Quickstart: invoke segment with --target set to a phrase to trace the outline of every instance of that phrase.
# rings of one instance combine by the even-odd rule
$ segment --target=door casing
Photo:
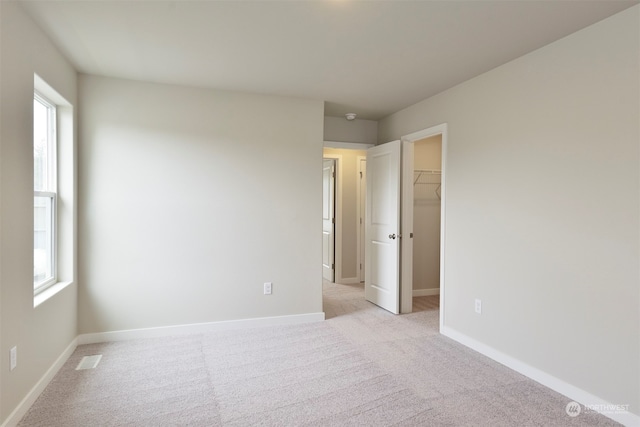
[[[358,204],[357,207],[357,215],[359,219],[359,222],[357,230],[357,256],[359,265],[358,268],[358,282],[365,282],[365,231],[364,233],[366,217],[365,219],[366,195],[366,156],[358,156],[357,159],[358,165],[359,179],[357,189]]]
[[[437,135],[442,135],[441,213],[440,234],[440,320],[440,332],[444,326],[446,306],[445,304],[446,288],[445,274],[446,216],[446,179],[448,131],[448,125],[445,123],[412,133],[402,137],[402,171],[401,232],[403,236],[401,243],[400,290],[400,313],[410,313],[412,309],[413,285],[413,243],[410,236],[413,231],[413,177],[414,153],[413,146],[414,142]]]
[[[336,165],[337,161],[335,159],[323,158],[323,279],[334,282],[336,277],[335,263],[336,259],[335,249],[336,229]],[[325,242],[325,234],[329,232],[329,239]],[[325,178],[325,171],[331,174]],[[325,185],[329,188],[325,192]],[[326,252],[329,253],[325,261]],[[326,178],[330,182],[324,182]],[[329,213],[324,211],[329,209]]]

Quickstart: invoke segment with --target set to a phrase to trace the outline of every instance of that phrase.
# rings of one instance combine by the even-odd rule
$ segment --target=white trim
[[[447,159],[448,135],[448,124],[444,123],[423,130],[406,135],[401,138],[402,141],[413,142],[436,135],[441,135],[442,158],[441,173],[441,226],[440,249],[440,320],[440,332],[442,333],[445,323],[445,311],[446,307],[445,303],[446,285],[445,277],[446,233],[446,181]]]
[[[331,221],[331,239],[327,244],[330,246],[329,251],[330,258],[325,266],[324,257],[324,244],[325,226],[324,211],[322,229],[323,239],[322,274],[323,280],[327,280],[326,273],[330,269],[330,281],[335,282],[338,274],[337,255],[336,251],[338,230],[337,206],[338,170],[338,159],[334,158],[328,158],[323,156],[323,188],[322,192],[323,204],[323,210],[326,202],[325,198],[327,195],[324,190],[325,180],[325,172],[327,168],[326,163],[330,163],[331,176],[329,179],[329,187],[330,209],[333,211],[329,214]]]
[[[40,395],[73,353],[78,345],[78,338],[75,338],[68,346],[51,366],[6,419],[1,427],[11,427],[16,426],[25,415]]]
[[[38,93],[56,106],[63,106],[70,107],[73,105],[68,101],[61,95],[50,85],[43,79],[39,75],[34,73],[34,90],[38,92]]]
[[[327,154],[323,153],[323,159],[335,160],[334,196],[335,223],[334,226],[334,263],[335,267],[334,272],[334,282],[341,280],[342,272],[342,231],[343,233],[342,208],[343,204],[342,197],[343,177],[342,179],[343,169],[343,160],[341,154]]]
[[[367,150],[367,149],[375,146],[375,144],[361,143],[342,142],[334,141],[323,141],[323,147],[326,148],[348,149],[361,150]]]
[[[428,289],[414,289],[413,292],[413,297],[429,296],[438,295],[440,294],[440,289],[438,288],[430,288]]]
[[[356,232],[357,238],[357,263],[356,267],[357,273],[357,278],[358,282],[364,282],[364,259],[363,255],[364,251],[364,233],[365,219],[364,217],[365,213],[361,203],[362,198],[366,195],[363,191],[363,184],[366,180],[366,176],[362,177],[362,164],[365,163],[365,175],[366,173],[366,156],[356,156],[358,177],[357,178],[357,217],[359,221],[362,217],[362,223],[357,223],[357,228]]]
[[[402,143],[401,176],[401,211],[400,232],[402,236],[401,241],[400,290],[400,312],[404,314],[411,313],[413,309],[413,243],[413,239],[409,236],[413,233],[414,219],[414,190],[413,186],[414,164],[414,141],[403,138]]]
[[[444,335],[472,349],[545,386],[583,405],[600,405],[605,406],[611,404],[605,400],[553,376],[543,371],[512,357],[455,330],[446,326],[441,328],[440,332]],[[640,416],[628,412],[620,414],[601,413],[605,416],[626,426],[635,426],[640,425]]]
[[[50,286],[38,293],[34,297],[34,309],[40,305],[46,301],[72,284],[73,282],[60,281]]]
[[[254,327],[298,324],[321,321],[325,320],[325,314],[322,312],[304,314],[233,320],[193,324],[116,331],[98,333],[80,334],[77,339],[79,345],[137,339],[141,339],[193,334],[227,330],[235,330]]]
[[[448,168],[447,163],[448,141],[448,126],[446,123],[439,126],[441,130],[441,158],[442,156],[441,165],[441,221],[440,240],[441,244],[440,251],[440,299],[439,303],[440,323],[440,330],[445,326],[445,287],[446,283],[445,279],[446,267],[445,269],[446,247],[446,190],[447,174],[446,172]]]
[[[442,124],[418,131],[404,136],[400,139],[413,142],[424,139],[434,136],[438,135],[443,134],[447,131],[447,123]]]

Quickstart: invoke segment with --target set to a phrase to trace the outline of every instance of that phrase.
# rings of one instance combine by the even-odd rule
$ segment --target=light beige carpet
[[[324,284],[324,305],[328,321],[294,326],[265,327],[178,337],[109,343],[80,346],[22,420],[20,426],[400,426],[541,426],[618,425],[612,421],[595,413],[569,417],[565,411],[568,399],[451,340],[438,334],[437,297],[421,301],[422,311],[407,315],[395,316],[365,301],[362,286]],[[75,367],[84,355],[103,354],[97,369],[76,371]]]

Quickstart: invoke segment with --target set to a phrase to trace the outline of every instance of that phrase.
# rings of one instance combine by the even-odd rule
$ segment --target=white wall
[[[77,334],[76,311],[77,291],[75,282],[34,309],[33,280],[33,107],[34,73],[40,76],[69,102],[76,106],[76,73],[72,67],[14,1],[0,3],[0,88],[1,98],[0,131],[0,334],[0,424],[5,421],[20,402],[73,341]],[[18,347],[18,364],[15,370],[9,371],[9,351],[14,346]],[[72,158],[63,171],[64,180],[73,176],[75,166]],[[64,252],[73,258],[75,235],[71,229],[70,239]],[[74,270],[72,266],[64,271],[65,277],[73,281]],[[73,208],[69,213],[73,223]]]
[[[323,102],[154,84],[81,75],[79,89],[81,108],[79,159],[79,196],[80,276],[83,284],[79,296],[79,325],[81,334],[205,322],[321,312],[321,181]],[[263,282],[273,282],[273,295],[263,296]]]
[[[639,220],[640,62],[639,30],[640,6],[634,7],[380,121],[380,143],[444,122],[448,123],[445,295],[445,326],[609,402],[630,405],[631,413],[640,414]],[[474,313],[474,298],[482,298],[483,312],[481,316]]]
[[[334,117],[326,116],[324,119],[324,141],[344,142],[374,144],[377,142],[377,132],[378,122],[370,120],[357,119],[349,121],[344,117]]]

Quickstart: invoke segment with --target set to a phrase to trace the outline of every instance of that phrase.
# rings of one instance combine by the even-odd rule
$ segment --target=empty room
[[[268,426],[518,426],[611,425],[640,426],[640,5],[638,0],[284,1],[0,0],[0,427],[117,425]]]

